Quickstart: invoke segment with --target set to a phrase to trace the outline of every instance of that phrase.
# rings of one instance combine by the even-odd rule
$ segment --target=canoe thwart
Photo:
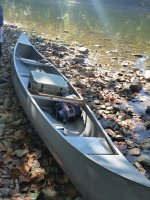
[[[24,63],[27,64],[37,65],[41,66],[45,65],[43,66],[52,66],[48,63],[44,63],[40,61],[42,60],[36,60],[24,58],[17,55],[17,59],[18,59]]]
[[[67,97],[54,95],[42,93],[34,89],[29,89],[30,93],[36,95],[51,98],[49,99],[60,101],[62,102],[75,103],[82,105],[84,105],[86,103],[84,99],[77,98]]]

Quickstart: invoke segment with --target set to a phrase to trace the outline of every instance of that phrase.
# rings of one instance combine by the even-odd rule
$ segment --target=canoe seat
[[[88,137],[78,137],[66,136],[66,138],[65,139],[73,146],[80,151],[85,154],[92,155],[109,155],[114,154],[108,143],[105,138]]]

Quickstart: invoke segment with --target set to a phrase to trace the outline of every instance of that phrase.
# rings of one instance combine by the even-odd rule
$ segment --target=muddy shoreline
[[[111,138],[116,145],[128,160],[145,176],[150,180],[150,172],[149,168],[150,164],[150,107],[150,92],[149,73],[148,66],[145,67],[143,72],[137,63],[137,59],[133,59],[132,62],[128,62],[120,61],[120,69],[111,68],[111,62],[113,62],[112,66],[114,66],[117,59],[117,64],[119,52],[111,50],[106,54],[112,54],[110,63],[106,63],[105,67],[102,63],[91,62],[93,54],[89,49],[80,45],[72,46],[58,39],[47,39],[43,36],[39,36],[32,32],[28,32],[27,34],[32,42],[42,55],[55,65],[68,79],[88,102],[88,104]],[[11,199],[15,200],[24,199],[38,199],[81,200],[83,199],[79,193],[71,183],[68,177],[64,174],[48,151],[31,124],[27,118],[16,96],[11,79],[12,52],[18,37],[21,31],[18,27],[7,23],[4,27],[4,33],[3,56],[0,63],[0,74],[1,78],[0,87],[0,92],[1,96],[0,103],[0,163],[1,167],[0,172],[0,199]],[[143,55],[133,53],[132,57],[139,58],[143,58]],[[110,68],[106,68],[107,64]]]

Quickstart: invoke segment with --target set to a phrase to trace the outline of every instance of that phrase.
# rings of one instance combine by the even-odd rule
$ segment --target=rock
[[[55,190],[49,189],[51,188],[45,188],[47,189],[43,189],[42,191],[45,197],[45,199],[49,199],[56,196],[57,195]]]
[[[113,104],[113,109],[115,112],[123,110],[121,106],[122,105],[116,105],[118,104],[114,105]]]
[[[3,83],[5,84],[0,84],[0,89],[7,89],[12,87],[12,84],[10,83]]]
[[[75,57],[80,58],[85,58],[87,57],[83,54],[76,54]]]
[[[71,63],[74,64],[72,63],[77,64],[83,64],[85,60],[86,59],[82,58],[77,57],[73,59],[72,59]]]
[[[14,134],[14,139],[17,140],[24,140],[25,138],[25,137],[21,130],[17,130]]]
[[[112,106],[108,106],[106,109],[106,110],[111,111],[113,110],[113,107]]]
[[[113,129],[113,128],[116,124],[116,122],[112,120],[107,119],[103,119],[102,118],[101,123],[104,129],[111,128],[109,129]]]
[[[3,104],[4,106],[9,107],[13,105],[14,103],[12,99],[12,97],[7,96],[4,100]]]
[[[7,129],[9,130],[5,130],[5,135],[8,135],[13,133],[15,131],[12,129]]]
[[[116,135],[115,140],[115,141],[120,142],[125,141],[125,138],[121,135]]]
[[[9,52],[12,56],[15,46],[10,46],[9,48]]]
[[[128,150],[128,153],[129,155],[138,156],[141,154],[141,150],[138,148],[135,148]]]
[[[65,46],[61,45],[60,47],[59,45],[59,51],[64,51],[64,52],[68,50],[69,49]]]
[[[12,153],[15,155],[20,158],[24,156],[29,152],[28,149],[19,149],[14,152]]]
[[[145,126],[148,131],[150,128],[150,122],[148,120],[146,123],[145,121]]]
[[[150,138],[145,138],[143,142],[146,143],[150,143]]]
[[[144,56],[140,54],[132,54],[134,57],[141,58]]]
[[[69,31],[68,30],[64,30],[64,33],[69,33]]]
[[[32,200],[40,200],[39,195],[40,195],[40,192],[36,191],[36,192],[31,192],[29,194],[31,198],[29,198],[29,199],[32,199]],[[44,198],[41,199],[41,200],[44,200]],[[28,199],[28,198],[27,198]]]
[[[0,105],[0,111],[5,111],[6,109],[7,108],[3,105]]]
[[[84,47],[80,47],[79,50],[79,52],[83,54],[86,54],[90,51],[88,49]]]
[[[100,105],[100,100],[96,99],[97,100],[94,100],[95,105]]]
[[[122,91],[123,93],[130,94],[131,93],[131,89],[126,87],[127,88],[123,88]]]
[[[0,124],[0,135],[1,137],[4,133],[4,130],[6,126],[5,124]]]
[[[138,157],[137,161],[142,164],[147,166],[150,167],[150,156],[145,154],[146,155],[142,155]]]
[[[109,129],[105,129],[109,136],[110,136],[113,140],[117,135],[113,130]]]
[[[102,46],[98,44],[97,44],[96,44],[93,46],[98,48]]]
[[[150,70],[145,70],[145,75],[144,75],[146,80],[150,81]]]
[[[95,78],[95,73],[91,71],[88,70],[84,72],[84,74],[86,77]]]
[[[4,129],[6,126],[5,124],[0,124],[0,130]]]
[[[122,61],[120,64],[124,67],[128,67],[129,64],[128,61]]]
[[[41,63],[45,64],[45,63],[49,62],[45,59],[41,59],[40,62]]]
[[[97,109],[97,107],[94,102],[89,102],[88,105],[91,109]]]
[[[78,79],[76,79],[75,86],[82,88],[85,88],[86,87],[86,83],[83,82]]]
[[[8,196],[10,192],[10,189],[8,188],[0,188],[0,197],[4,196]]]
[[[19,117],[20,116],[15,113],[10,113],[8,116],[7,122],[11,123],[19,118]]]
[[[150,114],[150,106],[147,106],[147,107],[145,111],[146,114]]]
[[[72,200],[72,198],[71,197],[67,197],[66,200]]]
[[[23,120],[21,119],[19,119],[15,121],[12,123],[12,125],[17,126],[21,125]]]
[[[102,109],[106,109],[106,107],[103,103],[103,105],[100,105],[101,110]]]
[[[0,105],[2,105],[4,100],[2,99],[0,99]]]
[[[127,145],[131,148],[131,147],[134,148],[134,144],[132,140],[130,140],[130,139],[126,141]]]
[[[126,151],[127,147],[126,142],[122,141],[115,141],[116,144],[120,151],[125,152],[126,155]]]
[[[146,171],[139,162],[135,162],[134,164],[137,169],[141,172],[141,174],[145,175],[146,173]]]
[[[126,114],[130,117],[133,117],[133,111],[127,108]]]
[[[37,200],[49,200],[47,199],[46,199],[45,194],[42,192],[40,192],[37,198],[35,199]]]
[[[130,86],[130,90],[134,93],[135,92],[140,92],[140,91],[142,88],[142,83],[139,81],[135,81],[133,82],[132,82]]]
[[[147,138],[146,140],[145,138],[142,144],[142,148],[143,147],[146,149],[150,149],[150,138]]]
[[[117,122],[113,128],[114,131],[120,131],[120,128],[118,124],[117,125]]]
[[[85,200],[81,197],[76,197],[75,200]]]
[[[0,115],[0,124],[4,124],[7,120],[8,118],[8,114],[3,114],[3,116]]]

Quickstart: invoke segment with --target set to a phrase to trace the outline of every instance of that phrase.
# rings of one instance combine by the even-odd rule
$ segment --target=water
[[[59,38],[73,44],[79,43],[80,44],[88,47],[91,49],[95,50],[95,58],[100,57],[103,64],[111,61],[110,57],[104,52],[111,50],[116,50],[122,52],[120,56],[124,58],[125,57],[131,60],[134,58],[131,55],[132,52],[137,52],[145,55],[150,56],[150,3],[146,0],[141,1],[137,0],[135,1],[129,0],[125,1],[121,0],[106,0],[108,1],[100,0],[26,0],[1,0],[4,10],[5,20],[9,21],[15,24],[22,24],[24,30],[34,30],[40,34],[53,38]],[[147,62],[150,66],[150,61],[148,58]],[[117,63],[113,64],[117,66]]]

